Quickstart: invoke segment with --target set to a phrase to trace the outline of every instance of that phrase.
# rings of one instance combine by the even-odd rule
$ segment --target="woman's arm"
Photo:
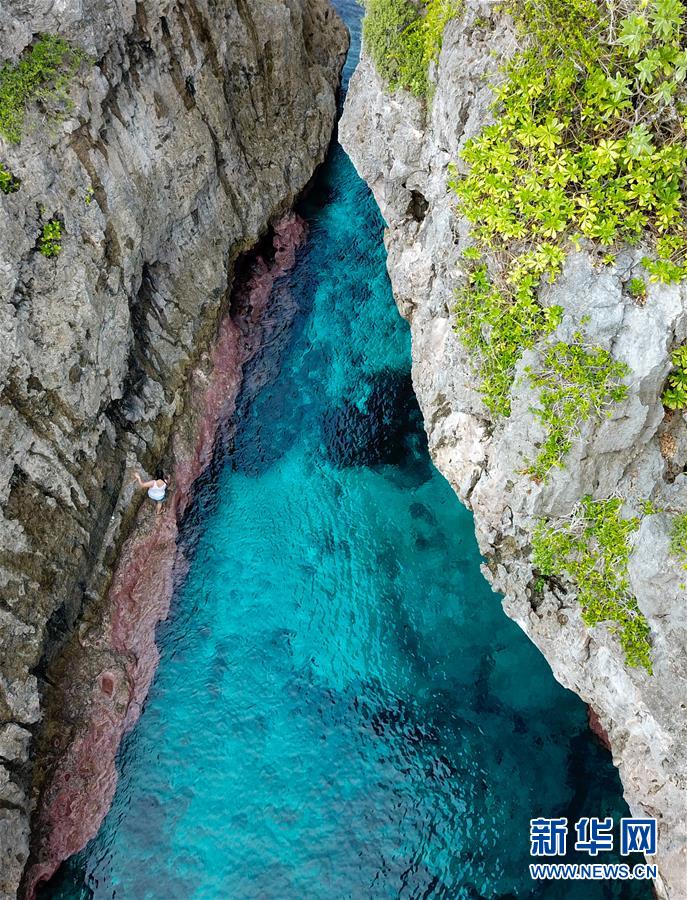
[[[144,482],[137,471],[135,474],[135,480],[139,483],[140,488],[144,489],[148,489],[156,484],[154,480]]]

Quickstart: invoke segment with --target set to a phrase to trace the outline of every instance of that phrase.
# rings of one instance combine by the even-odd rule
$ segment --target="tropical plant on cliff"
[[[58,256],[61,251],[62,226],[58,219],[52,219],[43,225],[38,243],[38,248],[40,253],[47,258],[54,258]]]
[[[17,177],[2,163],[0,163],[0,191],[6,195],[18,191],[22,181]]]
[[[682,409],[687,408],[687,344],[684,344],[674,350],[671,357],[674,368],[669,377],[667,386],[664,392],[662,399],[663,405],[670,409]]]
[[[485,404],[493,414],[506,416],[510,415],[510,391],[515,367],[525,349],[530,349],[541,335],[551,332],[560,322],[562,309],[557,306],[545,308],[536,302],[533,286],[545,271],[551,276],[561,262],[542,259],[533,271],[519,274],[507,284],[492,278],[485,263],[472,259],[472,253],[467,251],[469,270],[465,285],[458,293],[458,301],[455,312],[458,328],[466,346],[477,352],[481,362],[482,392]],[[536,255],[541,257],[544,251],[540,247]]]
[[[629,282],[627,286],[629,292],[632,297],[639,302],[643,302],[646,298],[647,292],[646,283],[644,279],[639,277],[633,277]]]
[[[592,417],[609,413],[612,405],[627,396],[627,386],[621,381],[629,372],[627,365],[614,359],[604,348],[587,344],[579,332],[572,343],[558,342],[548,347],[538,368],[527,370],[533,387],[540,389],[540,406],[533,411],[545,428],[546,437],[535,459],[528,465],[527,472],[539,480],[544,479],[553,467],[559,465],[562,458],[570,450],[583,422]]]
[[[675,516],[671,530],[671,545],[670,543],[671,553],[682,563],[683,568],[687,569],[687,513],[683,513]]]
[[[68,84],[86,55],[57,35],[42,35],[20,58],[16,63],[5,63],[0,69],[0,136],[13,143],[17,143],[21,140],[26,112],[31,104],[39,103],[47,115],[54,116],[69,106]]]
[[[539,306],[538,289],[543,280],[555,280],[566,252],[584,239],[607,248],[610,260],[615,244],[644,242],[653,249],[643,260],[652,281],[675,281],[687,276],[686,186],[687,143],[685,125],[687,112],[685,28],[685,3],[680,0],[648,0],[636,4],[587,0],[511,0],[504,5],[514,16],[521,44],[495,85],[494,122],[465,144],[462,159],[465,175],[455,169],[451,184],[458,197],[461,212],[471,223],[475,245],[464,288],[458,294],[457,327],[469,347],[478,345],[485,404],[494,412],[508,415],[515,366],[523,351],[555,328],[557,316]],[[544,251],[553,261],[537,270],[529,263]],[[504,329],[525,335],[519,354]],[[480,294],[484,277],[491,283],[492,301],[486,304]],[[484,274],[475,280],[475,264]]]
[[[639,528],[639,519],[621,517],[623,502],[620,498],[596,500],[586,496],[569,518],[552,522],[542,519],[533,536],[533,564],[541,576],[553,577],[565,574],[574,582],[582,609],[582,619],[588,627],[607,622],[618,637],[629,667],[642,667],[652,674],[650,632],[648,623],[630,589],[628,566],[630,551],[629,538]]]
[[[461,4],[455,0],[428,0],[424,3],[407,0],[364,0],[366,13],[363,24],[363,34],[365,47],[381,76],[392,90],[403,88],[420,97],[426,96],[429,90],[428,70],[431,62],[437,59],[441,49],[443,34],[446,24],[460,12]]]

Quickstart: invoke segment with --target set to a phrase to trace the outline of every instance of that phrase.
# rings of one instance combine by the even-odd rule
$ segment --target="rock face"
[[[542,302],[562,305],[565,315],[554,337],[568,341],[578,329],[630,366],[628,398],[614,407],[611,419],[587,421],[564,466],[540,485],[522,472],[544,432],[531,407],[536,403],[523,371],[541,358],[541,344],[521,360],[513,391],[511,417],[495,422],[482,403],[473,362],[454,332],[451,312],[469,231],[447,186],[449,163],[457,161],[463,144],[489,121],[492,95],[486,78],[515,47],[510,24],[488,4],[466,4],[464,16],[449,23],[435,77],[436,89],[429,109],[406,93],[387,94],[370,61],[364,58],[352,80],[339,136],[362,177],[370,184],[387,223],[388,266],[399,309],[412,325],[413,377],[435,463],[472,511],[487,578],[504,597],[504,608],[546,656],[557,679],[590,704],[609,739],[631,810],[659,820],[658,893],[660,897],[687,898],[687,668],[686,573],[668,549],[672,514],[687,510],[687,433],[684,414],[665,415],[660,399],[671,366],[670,349],[687,337],[687,287],[650,285],[645,305],[637,305],[627,290],[628,279],[641,273],[641,251],[621,251],[614,265],[602,266],[591,248],[570,255],[556,283],[542,290]],[[530,539],[539,517],[564,520],[584,496],[626,498],[626,513],[640,515],[643,500],[651,499],[660,513],[645,516],[634,537],[629,569],[632,590],[651,627],[654,675],[627,667],[617,639],[605,624],[589,629],[582,622],[574,585],[564,580],[535,591]]]
[[[0,761],[0,897],[14,897],[28,856],[31,785],[36,773],[30,747],[41,731],[43,680],[86,611],[104,595],[113,563],[134,519],[132,465],[149,471],[169,461],[168,442],[188,400],[188,377],[214,337],[228,299],[236,258],[264,233],[270,221],[290,206],[325,156],[336,113],[336,90],[347,43],[346,31],[326,0],[237,0],[133,3],[126,0],[55,3],[10,1],[0,21],[0,61],[16,59],[38,33],[58,33],[89,54],[70,86],[73,105],[59,121],[44,117],[37,106],[29,110],[21,144],[0,143],[0,161],[22,181],[18,192],[0,196]],[[56,217],[62,224],[62,251],[52,260],[37,250],[42,224]]]

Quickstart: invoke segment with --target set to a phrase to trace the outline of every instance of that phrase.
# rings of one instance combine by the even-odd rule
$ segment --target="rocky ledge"
[[[146,589],[130,572],[140,568],[145,540],[174,544],[175,523],[171,519],[124,552],[130,567],[112,588],[109,614],[103,605],[114,565],[140,509],[131,480],[133,468],[177,467],[176,479],[185,487],[199,460],[171,448],[198,401],[198,381],[210,372],[207,354],[228,306],[235,262],[293,202],[326,154],[336,113],[336,92],[347,43],[346,31],[326,0],[237,0],[133,3],[126,0],[27,4],[10,0],[0,23],[0,64],[25,59],[41,36],[58,34],[81,52],[68,85],[58,86],[61,116],[48,115],[45,95],[28,104],[20,142],[0,138],[0,164],[15,180],[0,195],[0,849],[0,897],[15,897],[29,854],[33,853],[32,884],[90,835],[113,783],[111,765],[120,731],[135,719],[154,665],[154,652],[146,640],[166,602],[150,603],[138,634],[123,610]],[[75,760],[80,782],[99,781],[102,790],[79,829],[74,826],[85,795],[64,787],[75,772],[60,769],[60,760]],[[81,675],[95,674],[98,699],[69,691]],[[44,254],[45,225],[59,222],[60,249]],[[90,648],[101,669],[82,668],[73,648]],[[102,714],[91,728],[78,719],[80,706]],[[229,397],[239,375],[235,365],[225,372]],[[168,554],[164,554],[164,586],[172,578]],[[40,827],[30,843],[31,814]]]
[[[570,254],[556,283],[541,289],[541,302],[563,307],[563,318],[552,339],[569,340],[581,330],[629,367],[627,397],[614,406],[610,418],[589,418],[564,463],[542,483],[523,473],[534,447],[544,439],[542,424],[532,411],[538,400],[525,376],[527,366],[536,368],[544,351],[543,341],[525,353],[517,368],[509,418],[495,419],[484,406],[473,361],[454,331],[455,290],[465,276],[463,252],[468,244],[468,224],[461,218],[449,185],[449,164],[458,161],[462,145],[490,120],[491,93],[487,78],[515,45],[510,22],[488,4],[466,4],[464,15],[448,25],[428,107],[405,92],[388,93],[369,60],[364,57],[352,80],[339,135],[361,176],[371,187],[387,223],[388,266],[398,307],[412,327],[414,385],[424,416],[433,460],[472,512],[487,579],[504,597],[504,608],[546,656],[557,679],[592,707],[595,722],[606,732],[632,813],[657,817],[659,824],[657,895],[676,899],[687,897],[687,614],[684,570],[670,550],[669,532],[672,514],[687,510],[687,431],[684,413],[666,415],[660,399],[671,367],[670,350],[687,337],[687,290],[684,285],[649,284],[645,302],[638,302],[627,288],[643,254],[630,248],[618,254],[614,264],[601,264],[592,247]],[[651,630],[653,674],[627,666],[617,638],[606,623],[589,628],[582,621],[575,584],[566,578],[538,579],[532,562],[532,536],[541,518],[563,524],[587,495],[597,498],[623,498],[624,512],[642,519],[632,536],[628,570],[630,587]]]

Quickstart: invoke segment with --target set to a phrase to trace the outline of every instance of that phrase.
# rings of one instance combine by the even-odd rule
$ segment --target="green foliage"
[[[90,206],[94,196],[94,189],[92,185],[89,185],[86,191],[84,201],[86,206]]]
[[[512,291],[496,287],[490,279],[485,265],[477,265],[470,271],[465,288],[458,293],[455,313],[458,330],[465,345],[479,354],[481,370],[481,390],[485,404],[494,414],[507,416],[510,412],[510,390],[514,375],[514,369],[524,349],[532,347],[539,337],[554,330],[559,323],[562,311],[560,307],[543,308],[536,300],[534,286],[539,277],[526,262],[517,274]]]
[[[671,533],[671,542],[670,547],[671,553],[679,559],[682,563],[684,568],[687,569],[687,512],[679,515],[675,516],[672,526]]]
[[[672,362],[675,367],[668,380],[668,384],[663,394],[662,399],[663,405],[670,409],[683,409],[687,408],[687,344],[683,344],[672,352]]]
[[[642,300],[646,298],[647,291],[644,279],[637,277],[633,277],[628,284],[628,289],[631,296],[638,300]]]
[[[592,0],[514,0],[509,5],[523,34],[529,35],[528,47],[518,52],[506,68],[506,80],[496,91],[497,122],[467,143],[462,158],[471,167],[468,175],[453,182],[465,214],[474,225],[474,233],[484,246],[498,248],[521,239],[559,241],[576,232],[607,246],[619,240],[636,241],[647,228],[661,241],[658,263],[665,264],[651,271],[652,278],[674,280],[685,276],[685,201],[683,174],[687,156],[682,108],[687,52],[681,48],[681,30],[686,16],[683,0],[654,0],[647,5],[647,15],[625,17],[615,26]]]
[[[444,30],[449,22],[461,14],[463,4],[462,0],[428,0],[425,7],[425,14],[420,26],[422,34],[423,52],[423,58],[426,69],[431,62],[436,62],[440,55],[443,39]]]
[[[603,348],[584,345],[581,334],[576,334],[574,343],[557,342],[548,348],[544,356],[541,368],[536,371],[528,369],[531,384],[540,389],[540,407],[534,411],[546,429],[546,438],[535,460],[525,470],[537,480],[545,480],[553,467],[560,466],[563,456],[571,449],[574,439],[580,432],[581,423],[608,410],[610,406],[626,397],[628,388],[621,381],[630,371],[625,364],[617,361]]]
[[[68,105],[67,87],[84,57],[82,51],[72,47],[67,41],[55,35],[44,35],[14,64],[7,63],[0,68],[0,135],[10,142],[17,143],[21,140],[27,107],[38,100],[51,115]]]
[[[6,195],[18,191],[21,184],[21,180],[13,174],[10,170],[6,168],[4,164],[0,163],[0,191]]]
[[[629,537],[639,526],[638,518],[626,519],[619,516],[623,501],[617,497],[598,501],[586,496],[570,518],[555,526],[546,520],[540,521],[533,536],[533,564],[542,576],[559,576],[564,573],[576,584],[584,623],[591,626],[604,622],[610,623],[622,646],[627,664],[632,667],[641,666],[652,674],[650,634],[649,626],[630,590],[628,564],[630,550]]]
[[[363,25],[365,47],[380,74],[392,91],[402,87],[419,97],[426,96],[429,90],[428,69],[431,62],[438,58],[441,48],[443,33],[446,24],[460,12],[460,4],[454,0],[427,0],[420,9],[409,0],[365,0],[366,13]]]
[[[61,242],[62,234],[62,229],[60,221],[56,219],[52,219],[44,224],[39,238],[38,247],[39,251],[47,258],[53,258],[58,256],[62,248]]]
[[[662,512],[662,508],[656,506],[656,504],[650,499],[645,499],[641,504],[642,511],[644,516],[648,516],[657,514]]]
[[[418,12],[409,0],[367,0],[365,17],[363,23],[363,35],[365,47],[380,75],[388,84],[391,90],[402,87],[421,92],[424,85],[424,74],[422,70],[422,51],[412,32],[417,30],[410,27],[417,21]]]
[[[554,280],[567,250],[588,239],[607,248],[603,262],[612,263],[616,244],[644,239],[654,244],[655,256],[644,259],[651,281],[675,281],[687,276],[686,179],[687,50],[683,49],[686,13],[684,0],[645,0],[632,15],[615,0],[607,4],[586,0],[508,0],[505,5],[516,21],[523,46],[507,64],[495,92],[494,123],[466,143],[462,154],[467,174],[453,170],[450,183],[459,200],[461,211],[472,224],[472,261],[481,260],[480,276],[469,270],[464,288],[458,293],[457,328],[468,347],[479,351],[485,401],[491,411],[507,415],[514,367],[524,350],[551,331],[550,313],[538,309],[538,289],[543,278]],[[528,264],[544,249],[554,262],[537,272]],[[576,354],[573,344],[558,361],[564,368]],[[647,287],[634,278],[630,290],[643,297]],[[598,403],[585,404],[578,395],[572,406],[597,411]],[[606,363],[609,379],[618,378],[609,357]],[[614,388],[603,395],[611,400],[622,395]],[[569,443],[558,430],[562,447]],[[490,379],[496,366],[497,384]],[[548,459],[560,458],[552,449]]]

